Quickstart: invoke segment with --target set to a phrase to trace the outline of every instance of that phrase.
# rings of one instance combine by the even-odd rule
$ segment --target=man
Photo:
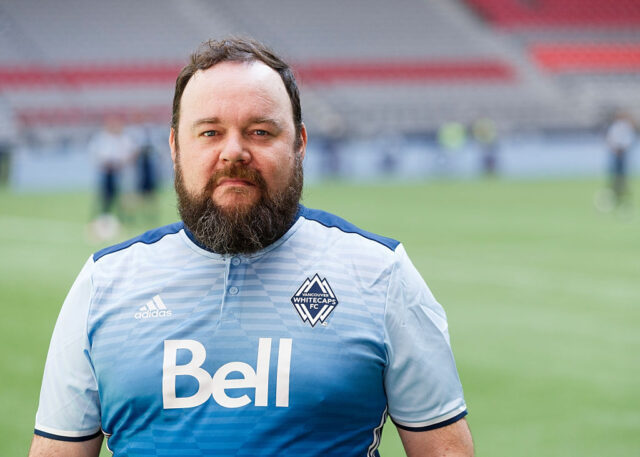
[[[157,221],[157,215],[158,209],[156,199],[156,195],[158,188],[158,180],[156,159],[155,157],[157,153],[154,143],[154,134],[152,125],[141,116],[138,116],[138,122],[130,128],[129,132],[135,144],[134,162],[136,175],[136,218],[155,224]]]
[[[617,113],[613,122],[607,130],[606,139],[611,155],[611,162],[610,169],[611,181],[610,186],[613,197],[613,206],[617,207],[623,205],[626,201],[628,196],[627,171],[628,154],[632,147],[635,141],[635,128],[630,116],[621,111]]]
[[[245,39],[205,43],[177,78],[170,139],[179,209],[183,222],[153,230],[135,239],[98,252],[88,260],[63,305],[49,351],[30,455],[97,456],[104,433],[115,456],[161,455],[374,456],[387,413],[397,425],[408,456],[471,456],[473,452],[462,391],[449,345],[446,318],[398,242],[363,231],[333,215],[299,206],[307,133],[302,122],[298,90],[290,68],[261,44]]]
[[[18,128],[13,110],[0,96],[0,188],[9,187],[11,179],[12,157],[18,136]]]
[[[90,224],[91,234],[99,240],[106,240],[114,238],[119,230],[120,222],[116,216],[118,199],[120,191],[120,181],[123,170],[131,161],[135,152],[135,145],[132,139],[125,133],[123,121],[117,117],[109,117],[105,123],[104,129],[97,133],[88,144],[89,153],[94,157],[98,167],[99,181],[99,213],[95,220]]]

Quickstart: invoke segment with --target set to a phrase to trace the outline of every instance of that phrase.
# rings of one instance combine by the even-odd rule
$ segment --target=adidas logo
[[[172,314],[171,310],[168,310],[166,306],[163,302],[159,295],[155,295],[152,299],[139,309],[140,310],[134,314],[135,318],[139,320],[143,319],[170,317]]]

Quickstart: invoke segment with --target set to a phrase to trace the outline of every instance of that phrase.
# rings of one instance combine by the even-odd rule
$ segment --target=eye
[[[204,132],[200,135],[207,137],[212,137],[217,135],[218,133],[217,131],[213,130],[208,130]]]
[[[262,129],[256,129],[255,131],[254,129],[254,134],[258,136],[268,136],[271,134],[267,131]]]

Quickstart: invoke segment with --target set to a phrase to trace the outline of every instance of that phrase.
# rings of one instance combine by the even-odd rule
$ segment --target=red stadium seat
[[[478,12],[483,18],[497,26],[506,28],[537,27],[557,27],[580,26],[613,27],[626,26],[630,27],[640,25],[640,2],[633,0],[533,0],[528,1],[510,0],[467,0],[468,4]]]

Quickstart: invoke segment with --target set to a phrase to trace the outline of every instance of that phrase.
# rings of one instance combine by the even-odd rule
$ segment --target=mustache
[[[247,181],[259,188],[263,192],[267,190],[267,185],[262,175],[255,169],[240,165],[233,165],[217,171],[210,177],[206,187],[206,191],[209,195],[217,186],[217,184],[221,178],[240,179]]]

